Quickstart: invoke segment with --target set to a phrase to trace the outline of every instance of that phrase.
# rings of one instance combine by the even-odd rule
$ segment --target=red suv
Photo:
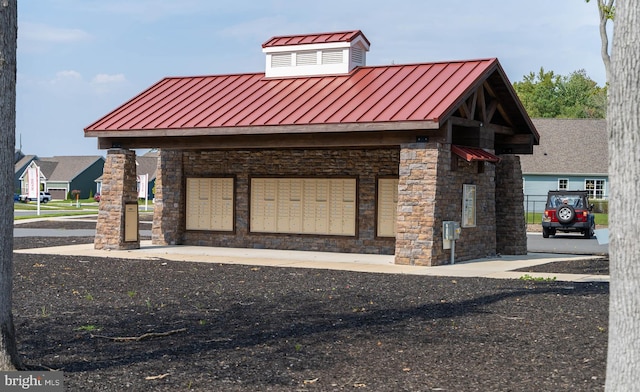
[[[588,204],[588,195],[586,191],[549,191],[542,221],[542,233],[544,238],[548,238],[551,235],[555,235],[557,231],[564,232],[581,232],[587,240],[594,235],[595,225],[595,219],[592,212],[593,206]]]

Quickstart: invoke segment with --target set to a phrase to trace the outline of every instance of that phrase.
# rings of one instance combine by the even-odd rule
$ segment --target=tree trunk
[[[605,0],[598,0],[599,17],[600,17],[599,29],[601,40],[601,56],[605,67],[606,77],[606,82],[610,83],[612,77],[611,72],[611,58],[609,54],[609,42],[607,30],[607,25],[608,21],[613,19],[614,0],[608,0],[606,3]]]
[[[13,251],[13,209],[15,140],[16,104],[16,58],[17,36],[17,0],[1,0],[0,5],[0,153],[0,323],[0,370],[14,370],[20,366],[17,351],[12,312]]]
[[[607,125],[609,132],[610,211],[609,215],[611,272],[609,334],[606,385],[606,391],[626,391],[637,390],[640,370],[640,221],[637,216],[640,211],[640,198],[638,194],[638,182],[640,175],[640,7],[636,2],[624,1],[617,4],[612,59],[612,79],[610,89]]]

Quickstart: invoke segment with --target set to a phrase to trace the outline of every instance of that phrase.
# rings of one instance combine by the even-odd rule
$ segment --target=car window
[[[560,194],[558,195],[551,195],[548,199],[547,208],[556,208],[562,205],[567,205],[571,206],[575,208],[584,208],[585,204],[581,195],[564,195]]]

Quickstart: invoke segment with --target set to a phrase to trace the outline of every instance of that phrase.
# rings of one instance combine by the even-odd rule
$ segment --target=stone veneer
[[[152,228],[152,243],[159,245],[174,245],[182,243],[182,237],[184,230],[185,221],[184,216],[185,209],[184,204],[184,195],[182,157],[182,151],[166,150],[161,150],[156,173],[156,177],[154,199],[154,218]]]
[[[414,143],[395,148],[376,149],[314,150],[291,149],[281,150],[185,151],[161,150],[157,173],[152,238],[156,245],[179,244],[214,246],[395,254],[396,263],[412,265],[437,265],[450,263],[450,250],[443,249],[442,221],[462,221],[463,184],[476,185],[476,227],[462,227],[460,239],[456,243],[455,260],[459,261],[490,256],[497,253],[516,254],[526,250],[522,196],[522,182],[518,157],[504,156],[501,164],[469,162],[451,155],[450,144],[432,143]],[[357,233],[355,237],[254,233],[249,232],[250,177],[352,177],[357,179],[358,193]],[[235,187],[235,228],[232,232],[185,231],[185,185],[187,177],[224,177],[233,176]],[[379,177],[399,177],[397,233],[395,238],[376,238],[376,182]],[[522,228],[504,224],[496,226],[496,213],[498,222],[510,222],[522,216]],[[512,198],[508,203],[499,202],[496,207],[496,195],[502,200],[504,196]]]
[[[495,226],[495,185],[494,181],[495,171],[494,165],[489,163],[467,162],[462,159],[452,157],[450,145],[438,143],[416,143],[401,146],[399,174],[398,209],[395,262],[399,264],[431,266],[449,263],[451,258],[451,251],[443,249],[442,228],[443,221],[451,221],[462,222],[462,212],[463,184],[476,185],[476,227],[462,227],[460,238],[456,243],[454,256],[456,261],[485,257],[496,253]],[[484,170],[479,174],[478,164],[484,165]],[[452,171],[452,162],[455,166]]]
[[[399,152],[397,148],[379,149],[347,149],[339,150],[315,149],[200,151],[161,151],[156,182],[154,223],[152,231],[153,244],[184,244],[214,246],[258,248],[393,254],[395,239],[376,237],[376,185],[378,177],[398,177]],[[251,233],[249,226],[250,177],[291,177],[330,178],[349,177],[357,179],[358,207],[356,236]],[[184,189],[187,177],[226,177],[233,176],[235,185],[235,232],[185,231]]]
[[[502,155],[501,160],[496,169],[496,196],[498,199],[496,202],[496,218],[497,226],[496,228],[497,252],[502,254],[517,255],[527,254],[527,247],[526,226],[524,205],[523,182],[520,161],[520,157],[516,155]]]
[[[133,203],[137,206],[138,200],[135,155],[135,151],[124,149],[110,149],[107,153],[106,161],[104,166],[101,192],[94,244],[95,249],[115,249],[123,250],[140,248],[139,229],[139,223],[136,228],[138,232],[136,241],[125,241],[125,212],[126,204]]]

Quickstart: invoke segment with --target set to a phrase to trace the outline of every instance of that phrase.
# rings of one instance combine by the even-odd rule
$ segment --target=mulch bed
[[[23,254],[14,254],[14,315],[20,353],[27,367],[64,370],[67,391],[434,391],[603,391],[606,364],[609,285],[605,283],[579,283],[412,276],[335,271],[177,262],[162,260],[133,260]],[[92,242],[92,237],[14,238],[15,249]],[[599,269],[585,260],[582,268]]]
[[[570,260],[545,264],[513,270],[515,271],[531,272],[578,274],[603,275],[609,275],[609,261],[608,257],[601,257],[603,258],[591,259],[586,259]]]

